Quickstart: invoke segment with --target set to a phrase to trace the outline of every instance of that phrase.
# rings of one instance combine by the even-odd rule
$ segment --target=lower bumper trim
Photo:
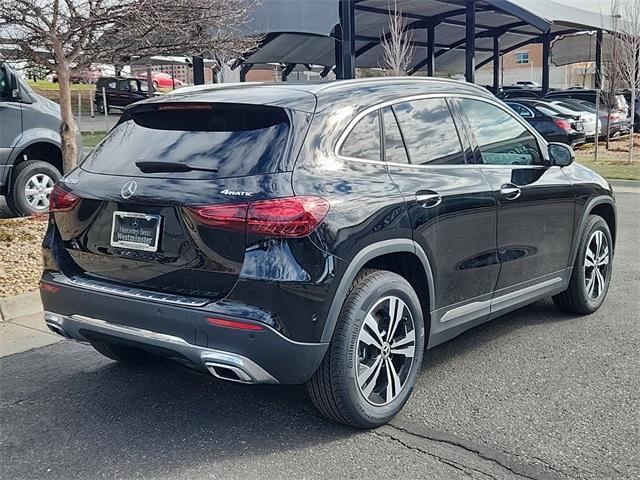
[[[82,342],[90,342],[82,334],[81,330],[87,330],[119,338],[140,344],[142,348],[146,345],[176,352],[196,364],[208,369],[214,375],[219,378],[244,383],[265,383],[274,384],[279,382],[259,365],[247,357],[237,354],[191,344],[179,337],[129,326],[110,323],[99,319],[78,315],[68,316],[46,311],[44,317],[47,325],[51,330],[65,337]]]

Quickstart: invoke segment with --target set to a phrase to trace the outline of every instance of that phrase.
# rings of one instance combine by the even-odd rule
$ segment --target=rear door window
[[[271,173],[277,172],[288,144],[290,121],[287,111],[283,108],[259,105],[217,103],[213,104],[167,104],[151,106],[125,113],[120,122],[83,163],[82,168],[91,172],[102,174],[135,176],[204,178],[238,176]],[[159,164],[154,173],[143,173],[136,162],[151,162]],[[176,170],[176,164],[186,171],[168,173],[171,169]],[[167,172],[162,171],[162,162],[167,163]]]
[[[400,103],[392,106],[398,120],[407,148],[411,164],[441,164],[448,165],[465,163],[465,159],[454,121],[445,99],[441,98],[434,98]]]
[[[379,113],[377,110],[366,115],[352,128],[341,147],[340,152],[341,156],[354,158],[380,161],[381,157],[380,126]]]

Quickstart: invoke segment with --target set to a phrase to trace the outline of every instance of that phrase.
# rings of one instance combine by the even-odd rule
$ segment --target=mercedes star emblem
[[[124,199],[128,199],[132,197],[136,191],[137,187],[137,183],[134,181],[129,181],[123,186],[121,191],[121,195]]]

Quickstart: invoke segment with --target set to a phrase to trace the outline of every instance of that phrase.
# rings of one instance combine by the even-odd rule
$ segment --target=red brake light
[[[60,212],[72,210],[80,200],[80,198],[67,190],[56,184],[50,194],[49,203],[49,212]]]
[[[250,203],[247,219],[247,231],[254,234],[293,238],[308,236],[323,221],[329,210],[329,202],[322,198],[305,196],[258,201]]]
[[[264,330],[264,326],[258,325],[257,324],[248,322],[223,319],[220,318],[206,317],[207,322],[213,325],[221,327],[237,329],[241,330],[260,331]]]
[[[238,203],[236,204],[228,204],[207,206],[191,207],[187,207],[187,210],[193,214],[198,222],[202,224],[227,230],[238,231],[245,231],[245,224],[248,206],[248,203]]]
[[[190,102],[192,103],[177,103],[160,105],[158,108],[159,111],[163,111],[170,110],[174,111],[179,110],[207,110],[209,111],[213,109],[212,104],[202,103],[196,103]]]
[[[251,234],[292,238],[304,237],[312,233],[325,218],[329,210],[329,202],[323,198],[307,196],[299,196],[285,198],[262,200],[245,203],[218,205],[186,208],[194,215],[199,223],[224,229],[236,231],[246,231]]]
[[[572,129],[571,125],[569,121],[564,119],[554,119],[554,124],[558,127],[567,132],[571,131]]]

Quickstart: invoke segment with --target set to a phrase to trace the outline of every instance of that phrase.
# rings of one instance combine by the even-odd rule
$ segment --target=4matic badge
[[[220,192],[222,194],[226,195],[235,196],[250,197],[254,195],[254,193],[252,192],[242,191],[238,191],[225,189]]]

